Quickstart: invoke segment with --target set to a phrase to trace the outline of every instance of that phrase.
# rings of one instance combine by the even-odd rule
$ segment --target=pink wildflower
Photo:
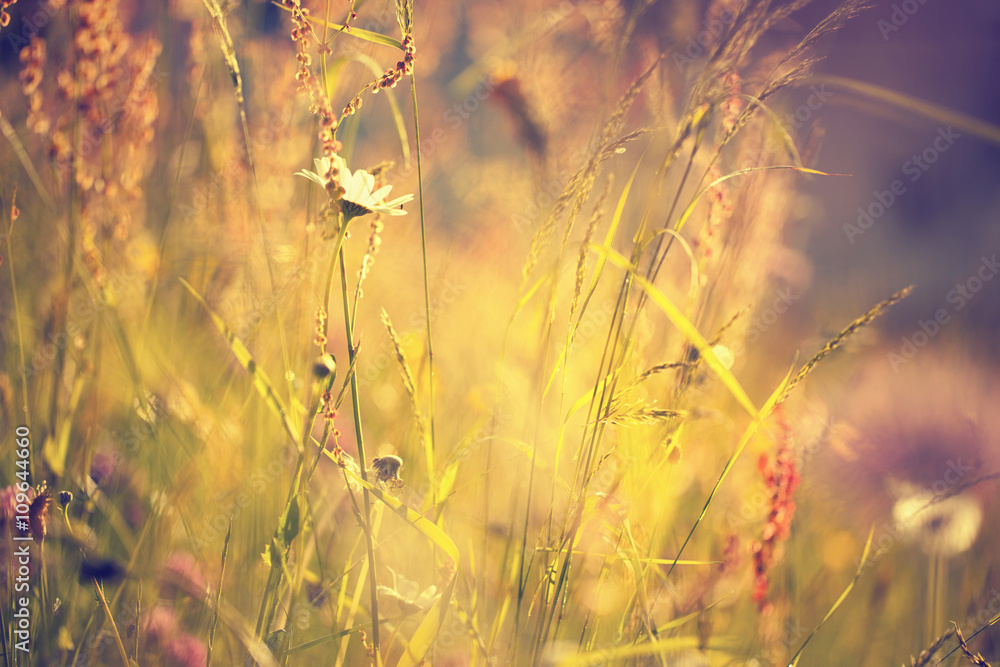
[[[790,442],[790,431],[783,414],[779,411],[780,444],[772,459],[766,454],[762,454],[758,463],[758,469],[763,478],[770,496],[768,517],[762,531],[761,538],[754,542],[752,549],[755,571],[755,580],[753,598],[762,612],[767,613],[771,607],[768,597],[769,581],[768,572],[774,561],[776,548],[779,542],[786,540],[790,534],[791,522],[795,512],[794,494],[801,480],[797,465],[795,452]]]

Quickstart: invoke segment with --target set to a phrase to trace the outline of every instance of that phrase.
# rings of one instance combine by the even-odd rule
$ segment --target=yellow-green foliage
[[[21,55],[2,82],[0,176],[4,228],[0,396],[5,427],[0,482],[30,481],[33,543],[27,593],[15,588],[14,540],[3,542],[4,665],[323,665],[896,664],[929,645],[945,627],[916,628],[907,599],[878,587],[923,586],[925,573],[866,569],[874,535],[795,497],[800,475],[808,485],[802,383],[813,367],[908,292],[876,305],[823,347],[774,325],[781,357],[748,337],[750,318],[773,300],[794,197],[805,179],[831,177],[795,146],[810,138],[783,124],[784,95],[811,81],[815,44],[862,10],[849,0],[796,41],[766,39],[808,2],[669,2],[275,2],[56,1],[9,4],[14,20],[0,34]],[[945,112],[843,79],[830,84],[939,118]],[[30,653],[15,651],[18,597],[30,608]],[[870,623],[899,628],[900,641],[864,645]],[[947,614],[967,614],[969,582],[945,602]],[[18,31],[36,7],[45,22],[30,40]],[[679,56],[692,33],[705,42],[700,54]],[[31,434],[18,469],[18,427]],[[889,559],[906,569],[904,546]],[[8,513],[3,534],[20,535]],[[16,511],[16,487],[1,498]]]

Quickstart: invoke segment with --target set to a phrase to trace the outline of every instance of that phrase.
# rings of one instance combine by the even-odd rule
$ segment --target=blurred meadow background
[[[4,0],[0,12],[0,282],[0,418],[4,423],[0,462],[0,644],[4,665],[947,665],[1000,663],[1000,538],[995,530],[1000,452],[997,254],[1000,14],[994,2],[519,0],[508,2]],[[29,565],[15,555],[30,536]]]

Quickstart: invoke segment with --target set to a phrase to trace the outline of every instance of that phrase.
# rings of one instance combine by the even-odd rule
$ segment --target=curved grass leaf
[[[350,478],[363,487],[443,551],[453,562],[454,571],[457,572],[460,557],[460,553],[452,539],[435,524],[397,499],[387,494],[345,466],[343,469]],[[457,576],[452,576],[437,602],[431,607],[407,644],[396,667],[414,667],[421,662],[437,636],[456,583]],[[336,457],[324,448],[323,453],[336,463]]]
[[[802,168],[803,166],[800,155],[791,136],[778,115],[763,101],[752,95],[741,95],[763,111],[773,123],[779,134],[784,147],[788,152],[796,167]]]
[[[874,526],[872,526],[863,551],[858,568],[854,577],[838,598],[830,609],[820,622],[809,634],[790,662],[790,667],[795,667],[798,663],[801,657],[802,651],[816,633],[827,621],[844,601],[858,581],[864,568],[868,562],[868,556],[871,546],[874,534]]]
[[[658,627],[656,631],[661,632],[679,627],[697,618],[702,614],[719,604],[729,596],[727,595],[701,609],[695,611],[668,622]]]
[[[399,138],[403,157],[404,167],[409,169],[410,163],[410,151],[407,132],[398,101],[393,90],[388,88],[379,92],[385,95],[389,103],[396,131]],[[377,78],[383,75],[384,71],[375,59],[363,53],[353,53],[337,59],[341,64],[351,59],[365,67]],[[328,79],[336,72],[340,71],[341,67],[330,67]],[[352,28],[352,35],[356,29]]]
[[[773,165],[775,166],[753,167],[744,168],[722,176],[714,180],[707,186],[696,194],[675,225],[674,230],[679,232],[693,213],[695,208],[702,197],[710,190],[714,187],[732,178],[754,172],[774,170],[792,170],[814,175],[831,176],[839,176],[844,174],[834,174],[799,166],[791,165]]]
[[[276,415],[293,441],[299,446],[301,441],[298,430],[288,416],[288,411],[280,397],[278,396],[265,372],[257,365],[249,351],[220,317],[213,312],[204,299],[185,279],[179,277],[180,281],[199,302],[210,316],[219,330],[226,338],[230,348],[239,362],[250,374],[253,384],[268,406]]]
[[[688,649],[697,649],[704,643],[698,636],[682,636],[663,639],[653,642],[618,646],[569,656],[557,663],[560,667],[578,667],[616,664],[616,662],[628,658],[649,655],[669,650],[677,651]],[[704,649],[732,654],[738,647],[737,641],[726,638],[712,638]]]
[[[636,165],[624,187],[618,202],[602,248],[610,250],[623,216],[624,209],[635,178],[642,163],[641,159]],[[595,266],[590,286],[578,319],[577,326],[579,326],[588,303],[595,292],[606,265],[607,260],[605,256],[601,254]]]
[[[624,187],[619,199],[604,241],[603,247],[610,249],[617,232],[632,185],[641,164],[641,160],[636,166]],[[590,301],[596,290],[606,264],[606,257],[602,255],[598,259],[593,272],[591,283],[579,312],[573,331],[574,336],[582,321]],[[547,394],[559,371],[565,362],[569,351],[569,345],[564,345],[554,366],[543,395]]]
[[[950,125],[1000,146],[1000,127],[954,110],[936,105],[880,86],[845,77],[829,75],[811,77],[803,81],[803,85],[828,84],[834,87],[845,88],[868,98],[900,108],[936,121]]]
[[[783,398],[790,380],[792,371],[790,369],[782,381],[774,391],[746,429],[737,446],[730,457],[706,501],[697,520],[678,551],[677,558],[679,559],[681,554],[705,516],[714,496],[753,436],[766,419]],[[668,577],[672,572],[678,561],[676,561],[667,572]]]
[[[592,244],[591,247],[597,252],[607,257],[609,261],[632,274],[635,281],[645,290],[648,295],[665,313],[671,321],[693,345],[741,406],[755,419],[758,415],[758,411],[736,378],[721,362],[712,350],[712,347],[685,315],[674,305],[672,301],[648,280],[639,274],[634,266],[623,256],[614,250]]]
[[[314,23],[325,26],[363,40],[377,44],[391,47],[403,50],[402,44],[397,40],[388,36],[354,27],[350,27],[343,25],[323,20],[313,16],[307,17]],[[286,11],[291,11],[280,2],[273,2],[274,5]]]

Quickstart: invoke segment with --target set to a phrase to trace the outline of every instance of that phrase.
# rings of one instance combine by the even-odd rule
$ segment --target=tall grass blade
[[[613,647],[569,656],[557,663],[561,667],[593,667],[616,664],[625,664],[626,659],[652,655],[666,651],[678,651],[702,648],[703,640],[695,635],[661,639],[651,642]],[[705,646],[706,650],[723,653],[731,656],[735,654],[739,647],[739,641],[729,638],[714,638]]]
[[[745,168],[722,176],[714,180],[707,186],[696,194],[675,225],[674,230],[678,232],[682,229],[694,211],[702,196],[718,185],[732,178],[755,172],[777,170],[793,170],[808,174],[827,176],[835,176],[843,174],[833,174],[795,165],[778,165],[774,166],[754,167]]]
[[[789,384],[779,402],[783,401],[795,386],[804,379],[817,365],[845,342],[849,337],[881,315],[895,304],[908,296],[912,291],[914,286],[910,285],[897,293],[877,304],[864,314],[853,321],[832,339],[808,362],[803,366]]]
[[[211,667],[212,661],[212,656],[219,619],[219,605],[221,598],[227,561],[229,552],[230,541],[232,534],[232,516],[230,519],[224,541],[221,559],[218,587],[216,594],[211,625],[207,647],[206,667]]]
[[[411,157],[408,136],[404,119],[394,89],[382,89],[379,94],[385,95],[389,104],[395,130],[400,142],[400,148],[402,152],[404,168],[409,168]],[[352,60],[364,66],[376,79],[383,74],[384,70],[374,58],[362,53],[351,53],[338,60],[343,63]],[[331,63],[327,78],[332,80],[334,74],[339,72],[341,68],[336,67],[337,63]],[[351,28],[352,34],[357,29]],[[331,84],[328,88],[332,88]]]
[[[279,420],[289,436],[297,446],[301,446],[301,437],[298,429],[289,418],[288,411],[279,395],[274,391],[273,386],[267,375],[254,360],[250,352],[223,320],[211,310],[204,298],[184,278],[178,278],[182,284],[203,307],[219,330],[226,339],[233,354],[244,369],[250,374],[253,385],[267,405]]]
[[[793,657],[789,667],[796,667],[800,659],[804,649],[819,630],[830,618],[844,601],[853,589],[860,577],[868,561],[868,557],[874,536],[874,526],[872,526],[860,559],[859,566],[853,578],[817,626],[811,631]]]
[[[827,84],[831,86],[847,89],[879,102],[884,103],[943,124],[947,124],[1000,146],[1000,127],[955,110],[944,107],[877,85],[846,77],[831,75],[815,75],[804,81],[801,85]]]
[[[352,480],[361,485],[396,514],[443,551],[452,560],[452,575],[441,596],[428,612],[407,644],[396,667],[414,667],[420,664],[435,639],[442,623],[454,590],[460,558],[460,553],[452,539],[435,524],[397,499],[387,494],[344,466],[344,471]],[[324,454],[336,463],[336,456],[324,449]]]
[[[717,481],[713,487],[694,525],[678,551],[677,558],[679,559],[689,541],[707,513],[708,509],[718,490],[732,469],[739,457],[759,428],[778,404],[784,395],[792,371],[789,370],[782,382],[777,387],[748,426],[735,449],[731,455]],[[672,572],[678,561],[675,561],[667,573],[668,577]]]
[[[31,159],[20,140],[15,130],[4,114],[0,111],[0,130],[7,139],[29,177],[36,190],[49,211],[56,211],[55,203],[41,179]]]
[[[756,418],[758,411],[747,394],[733,374],[721,363],[708,342],[684,314],[673,304],[671,300],[648,280],[639,274],[634,265],[616,251],[599,246],[592,246],[593,249],[613,263],[631,274],[634,280],[664,312],[671,321],[697,350],[701,356],[723,383],[737,401],[750,416]]]

